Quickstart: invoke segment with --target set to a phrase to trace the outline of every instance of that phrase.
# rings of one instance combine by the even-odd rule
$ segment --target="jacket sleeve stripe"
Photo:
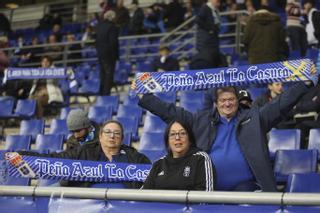
[[[200,155],[200,156],[204,157],[205,161],[204,160],[205,165],[205,169],[206,183],[206,191],[212,191],[214,190],[213,175],[213,171],[211,159],[207,154],[208,153],[202,152],[197,152],[196,155]]]

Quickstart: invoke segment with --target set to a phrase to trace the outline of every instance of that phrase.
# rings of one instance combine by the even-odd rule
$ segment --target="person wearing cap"
[[[78,147],[88,143],[94,142],[94,141],[98,140],[99,134],[99,127],[91,122],[84,111],[80,109],[73,109],[75,110],[71,110],[67,117],[67,124],[68,130],[72,133],[72,137],[71,135],[66,142],[66,150],[70,150],[78,148]]]
[[[176,71],[180,70],[178,60],[171,56],[170,55],[170,51],[169,47],[165,46],[166,45],[161,45],[159,48],[159,57],[155,58],[151,65],[151,71],[157,72],[170,71]],[[144,71],[143,69],[142,71]]]
[[[250,93],[246,90],[239,90],[238,92],[238,96],[239,106],[245,109],[250,109],[252,106],[253,99],[252,101]]]
[[[101,127],[99,131],[99,139],[91,143],[85,143],[84,145],[72,150],[68,150],[58,153],[56,152],[48,154],[42,154],[34,152],[26,151],[17,151],[21,155],[37,156],[46,157],[59,158],[81,160],[95,161],[106,162],[121,163],[144,164],[151,164],[150,160],[144,155],[140,153],[134,148],[123,144],[124,135],[124,131],[123,127],[121,123],[115,120],[109,120],[104,123]],[[68,181],[68,183],[63,183],[67,186],[91,187],[100,188],[140,188],[143,184],[140,182],[124,182],[100,183],[84,182]]]
[[[190,190],[212,191],[214,190],[215,174],[215,170],[208,154],[202,151],[198,148],[196,146],[195,138],[191,129],[189,126],[181,121],[173,120],[167,127],[164,134],[165,145],[168,151],[167,155],[161,158],[154,163],[146,180],[143,185],[142,189]]]

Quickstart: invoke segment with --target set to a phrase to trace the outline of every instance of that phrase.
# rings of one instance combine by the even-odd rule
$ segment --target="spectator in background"
[[[62,92],[58,85],[58,80],[56,79],[37,79],[39,80],[34,80],[34,81],[29,94],[29,98],[34,99],[36,100],[37,104],[36,115],[37,113],[37,118],[43,118],[44,112],[44,107],[49,104],[58,103],[62,103],[63,101],[63,97]],[[51,63],[53,62],[51,58],[47,56],[43,56],[41,60],[41,68],[50,68],[54,65]]]
[[[85,42],[84,44],[82,43],[81,46],[83,47],[88,45],[88,46],[90,45],[85,43],[93,40],[95,40],[96,36],[96,35],[94,31],[92,26],[90,25],[86,27],[81,39],[82,42]]]
[[[263,94],[256,98],[256,99],[253,104],[254,106],[261,107],[265,105],[266,103],[270,102],[278,96],[283,93],[284,89],[283,88],[283,84],[280,82],[276,82],[268,84],[268,91],[264,94]]]
[[[126,145],[122,144],[124,131],[122,124],[117,121],[109,120],[102,125],[99,132],[99,139],[94,142],[85,144],[77,149],[71,150],[67,150],[59,153],[43,154],[27,151],[19,151],[18,153],[22,155],[40,156],[47,157],[70,159],[81,160],[95,161],[108,162],[123,163],[144,164],[151,164],[150,160],[144,155],[140,153],[135,149]],[[92,186],[98,188],[98,187],[109,188],[140,188],[143,184],[139,182],[121,182],[103,183],[81,182],[69,181],[68,186],[88,187]]]
[[[287,30],[288,36],[290,40],[290,44],[291,50],[296,51],[300,51],[300,56],[303,57],[306,55],[307,45],[307,34],[305,28],[302,23],[302,13],[300,3],[295,0],[288,0],[286,7],[287,21]]]
[[[151,67],[152,71],[160,71],[158,72],[167,71],[176,71],[180,70],[178,60],[170,56],[170,51],[169,47],[163,45],[159,47],[159,57],[158,57],[152,62]]]
[[[63,22],[62,24],[62,19],[58,13],[54,13],[52,20],[52,26],[53,26],[57,25],[62,26]]]
[[[306,26],[307,38],[309,47],[318,47],[320,39],[320,13],[314,6],[314,2],[311,0],[306,0],[304,3],[304,12],[307,16],[307,20],[308,22]]]
[[[81,45],[78,43],[75,44],[74,42],[76,42],[75,35],[71,33],[68,33],[66,37],[67,38],[68,46],[68,60],[78,60],[82,58],[81,51]],[[78,62],[68,62],[67,65],[70,66],[76,65],[80,63]]]
[[[70,111],[67,117],[67,123],[68,129],[72,134],[73,135],[67,139],[66,144],[66,150],[73,150],[78,148],[84,145],[90,143],[94,143],[97,139],[98,141],[99,133],[99,127],[91,122],[83,110],[79,109],[75,109]]]
[[[131,15],[129,26],[129,34],[132,35],[138,35],[143,34],[145,30],[144,29],[143,23],[144,21],[144,14],[143,9],[140,8],[138,0],[133,0],[131,4]]]
[[[168,32],[169,31],[179,26],[182,22],[183,24],[185,11],[179,0],[170,0],[170,2],[165,9],[163,17],[165,26]]]
[[[52,28],[53,18],[51,14],[47,13],[39,20],[39,27],[38,25],[37,29],[42,30],[48,30]]]
[[[124,6],[123,1],[124,0],[117,0],[117,6],[114,10],[116,14],[115,23],[119,26],[120,34],[121,35],[127,35],[128,33],[128,28],[130,20],[129,10]]]
[[[260,9],[257,11],[250,17],[245,30],[243,41],[247,49],[249,61],[250,64],[264,63],[268,63],[287,59],[289,53],[288,46],[286,42],[286,35],[285,30],[281,23],[280,18],[277,14],[272,13],[268,10],[268,6],[262,5]]]
[[[164,25],[162,17],[162,12],[160,8],[161,7],[156,4],[146,9],[145,17],[144,22],[144,27],[147,31],[147,33],[151,33],[149,34],[156,33],[165,32]]]
[[[0,13],[0,37],[3,36],[7,37],[8,33],[11,32],[11,25],[7,17],[2,13]]]
[[[48,39],[47,45],[48,44],[50,45],[46,47],[45,47],[44,51],[49,55],[51,59],[56,61],[62,59],[62,46],[58,45],[57,42],[58,42],[55,34],[51,34]]]
[[[211,58],[214,59],[214,67],[217,67],[219,65],[220,51],[219,44],[220,44],[219,40],[220,22],[220,17],[218,9],[220,5],[220,0],[211,0],[204,4],[203,4],[195,20],[197,28],[196,33],[196,49],[200,52],[206,49],[212,54]]]
[[[57,42],[61,42],[63,37],[62,33],[61,32],[61,25],[57,24],[54,24],[52,28],[52,34],[55,35]]]
[[[110,95],[111,89],[114,85],[113,79],[115,68],[116,62],[119,58],[119,44],[118,40],[119,32],[118,28],[114,22],[115,16],[115,12],[109,9],[104,15],[103,20],[98,23],[97,27],[97,31],[96,46],[100,67],[100,83],[101,81],[100,90],[100,95]]]
[[[252,101],[250,93],[246,90],[239,90],[238,92],[238,96],[239,106],[244,109],[250,109],[252,106],[253,99]]]
[[[213,191],[215,182],[215,170],[210,158],[207,154],[196,147],[196,140],[190,127],[183,122],[174,120],[168,124],[164,134],[164,139],[168,154],[154,163],[148,176],[141,189],[154,189],[177,190],[192,190]]]

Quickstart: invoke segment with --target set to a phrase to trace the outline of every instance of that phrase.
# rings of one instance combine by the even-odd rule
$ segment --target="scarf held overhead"
[[[149,93],[164,92],[184,90],[190,90],[207,89],[215,87],[234,86],[243,86],[255,84],[265,84],[275,82],[288,82],[312,80],[312,76],[310,72],[313,62],[309,59],[301,59],[299,60],[295,60],[271,63],[250,65],[235,67],[229,67],[199,70],[164,72],[144,72],[136,74],[136,93]]]

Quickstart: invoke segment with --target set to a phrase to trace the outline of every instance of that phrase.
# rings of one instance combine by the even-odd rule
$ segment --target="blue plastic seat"
[[[180,101],[180,106],[182,107],[186,110],[190,112],[194,113],[196,112],[204,109],[204,105],[203,102],[187,101]]]
[[[126,146],[131,146],[132,137],[130,132],[126,132],[125,134],[124,132],[123,144],[128,145]]]
[[[155,96],[159,97],[162,100],[166,102],[173,103],[177,102],[176,101],[176,92],[163,92],[159,93],[155,93]]]
[[[135,142],[136,141],[139,139],[138,130],[138,121],[136,117],[117,117],[116,120],[117,120],[122,124],[124,129],[124,133],[131,133],[132,138]]]
[[[310,173],[306,174],[291,174],[289,175],[286,187],[286,192],[292,192],[311,193],[320,193],[320,174],[316,173]]]
[[[60,118],[62,120],[66,120],[70,111],[74,109],[76,109],[78,108],[64,107],[62,109],[61,107]]]
[[[102,124],[106,121],[112,118],[112,109],[109,105],[109,107],[97,106],[92,106],[89,108],[88,117],[89,119],[97,124],[101,125]]]
[[[26,99],[24,100],[18,100],[17,103],[14,114],[18,117],[22,119],[33,118],[35,116],[36,110],[36,101],[34,100]]]
[[[279,150],[293,150],[300,149],[300,130],[296,129],[272,129],[270,132],[269,136],[270,136],[268,144],[271,159],[273,160],[275,156],[276,151]]]
[[[138,106],[139,98],[138,96],[131,96],[127,95],[124,97],[123,104],[125,106]]]
[[[53,119],[51,122],[49,134],[52,134],[61,135],[66,139],[70,133],[68,129],[66,120],[62,119]]]
[[[142,108],[138,106],[132,105],[133,106],[127,105],[120,105],[119,109],[118,110],[117,117],[132,117],[137,118],[138,123],[140,124],[142,121]]]
[[[31,136],[29,135],[9,135],[6,137],[5,146],[5,150],[11,151],[26,150],[30,150],[31,140]]]
[[[314,149],[318,150],[319,153],[320,151],[320,129],[311,129],[309,134],[309,138],[308,149]],[[318,159],[320,160],[320,155],[318,155]]]
[[[79,88],[77,93],[80,95],[95,95],[99,93],[100,87],[100,80],[98,79],[93,79],[95,80],[89,79],[88,80],[84,80],[79,84],[81,84],[80,88]]]
[[[47,135],[39,134],[36,139],[35,145],[35,149],[39,152],[41,153],[45,153],[59,151],[63,149],[63,136],[61,135],[57,135],[53,134]]]
[[[163,133],[167,125],[164,121],[163,121],[157,116],[153,115],[153,114],[148,112],[145,119],[143,128],[143,132],[154,132]]]
[[[317,168],[317,150],[280,150],[276,152],[275,161],[274,171],[276,176],[276,180],[279,182],[285,182],[287,179],[289,174],[299,173],[297,174],[299,174],[316,172]]]
[[[153,163],[159,159],[167,154],[166,151],[162,150],[140,150],[140,152],[148,157],[152,163]]]
[[[20,177],[22,178],[8,176],[6,181],[2,184],[4,185],[17,186],[29,186],[30,182],[30,178],[26,178]]]
[[[140,139],[140,143],[139,150],[154,150],[165,151],[166,149],[164,141],[164,134],[160,132],[143,132],[141,137]]]
[[[15,100],[13,98],[7,97],[0,97],[0,118],[7,118],[13,116],[14,104]]]
[[[191,90],[189,91],[181,91],[180,94],[180,102],[191,102],[189,101],[195,102],[199,102],[203,103],[204,101],[204,92],[202,91],[197,91]]]
[[[45,125],[44,120],[38,119],[32,119],[30,120],[25,120],[21,121],[20,134],[21,135],[30,135],[32,136],[32,140],[33,142],[36,138],[38,134],[42,134],[44,133],[44,129]]]
[[[96,101],[95,106],[102,106],[106,107],[111,106],[114,114],[115,113],[116,113],[118,109],[119,103],[119,97],[117,96],[98,96]]]

